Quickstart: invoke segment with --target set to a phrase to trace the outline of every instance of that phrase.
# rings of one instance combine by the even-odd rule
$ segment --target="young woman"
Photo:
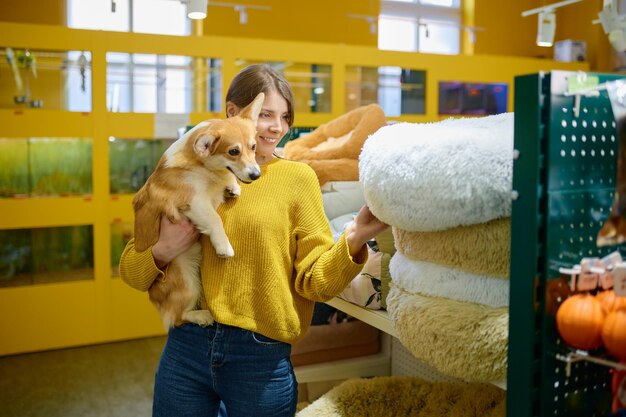
[[[156,375],[153,408],[153,416],[216,416],[221,401],[229,417],[253,416],[290,417],[294,415],[297,399],[297,384],[290,361],[291,344],[303,337],[310,325],[315,301],[325,301],[340,293],[361,269],[367,257],[366,242],[388,227],[374,217],[366,206],[362,208],[350,228],[335,245],[324,213],[319,183],[313,170],[305,164],[282,159],[273,154],[277,145],[294,121],[292,89],[282,75],[266,65],[252,65],[242,70],[232,81],[226,97],[226,117],[234,116],[262,91],[266,95],[258,121],[256,158],[261,168],[261,177],[250,184],[242,184],[241,196],[226,202],[218,209],[235,253],[235,258],[226,259],[217,257],[207,238],[199,235],[193,225],[187,222],[173,224],[163,218],[158,242],[150,250],[135,252],[133,242],[129,242],[121,258],[120,269],[122,279],[132,287],[146,291],[155,279],[166,279],[166,265],[200,238],[203,247],[201,273],[204,295],[200,308],[210,310],[217,323],[205,328],[190,323],[170,330]]]

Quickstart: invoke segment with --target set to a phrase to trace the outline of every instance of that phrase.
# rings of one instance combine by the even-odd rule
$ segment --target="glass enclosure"
[[[93,226],[81,226],[4,230],[0,231],[0,287],[10,287],[94,279],[93,262]]]
[[[0,138],[0,198],[13,198],[53,196],[87,195],[92,193],[92,140],[88,138]]]
[[[133,236],[134,225],[132,223],[124,222],[118,220],[111,223],[111,240],[110,244],[111,254],[111,273],[112,277],[119,277],[119,264],[122,253],[126,245]]]
[[[398,116],[407,114],[425,114],[426,76],[426,71],[415,70],[392,66],[374,67],[348,66],[346,70],[346,111],[352,110],[360,106],[377,103],[382,107],[387,116]]]
[[[291,62],[264,62],[281,73],[282,73],[290,84],[292,88],[294,96],[294,105],[296,114],[300,112],[321,113],[326,113],[331,112],[331,65],[326,65]],[[254,61],[242,59],[237,59],[235,65],[237,72],[249,65],[263,63],[259,61]]]
[[[92,108],[92,94],[91,51],[61,51],[39,50],[24,48],[0,47],[0,89],[3,93],[0,97],[0,108],[39,108],[80,112],[90,112]]]
[[[117,194],[134,193],[141,188],[153,171],[165,150],[176,140],[172,139],[122,139],[110,137],[109,142],[110,168],[110,194]]]
[[[222,64],[220,59],[205,58],[171,55],[135,54],[108,52],[107,57],[107,109],[112,112],[177,113],[204,112],[220,112],[222,108]],[[204,91],[206,95],[197,94],[198,91]]]

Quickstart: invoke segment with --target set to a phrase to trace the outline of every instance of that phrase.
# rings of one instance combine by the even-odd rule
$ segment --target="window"
[[[67,0],[67,25],[71,28],[145,33],[169,35],[190,35],[192,26],[186,16],[186,8],[182,2],[169,0]]]
[[[415,70],[392,66],[376,67],[347,66],[346,71],[346,109],[351,110],[361,106],[376,103],[382,107],[386,115],[395,117],[405,114],[425,114],[425,95],[426,75],[425,71]]]
[[[379,37],[377,42],[380,50],[415,51],[427,53],[456,54],[460,53],[461,18],[460,0],[382,0],[378,28]]]
[[[193,111],[221,111],[221,61],[213,59],[165,55],[107,53],[107,109],[114,112],[141,112],[186,113]],[[183,2],[171,0],[67,0],[67,17],[68,27],[73,28],[185,36],[191,34],[191,22],[186,16],[186,7]],[[69,104],[84,102],[84,92],[76,88],[77,83],[70,83],[67,94]],[[192,89],[206,84],[207,104],[194,102]]]
[[[109,52],[107,56],[107,109],[112,112],[182,113],[189,113],[193,111],[202,111],[221,112],[221,60],[217,59],[170,55],[136,54]],[[206,84],[207,103],[194,103],[193,87]]]

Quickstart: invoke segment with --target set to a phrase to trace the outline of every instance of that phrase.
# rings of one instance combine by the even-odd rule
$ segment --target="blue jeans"
[[[294,417],[297,400],[297,383],[290,360],[291,345],[271,339],[254,332],[217,323],[204,328],[194,324],[186,324],[170,330],[155,378],[153,409],[153,417],[216,417],[221,403],[229,417]]]

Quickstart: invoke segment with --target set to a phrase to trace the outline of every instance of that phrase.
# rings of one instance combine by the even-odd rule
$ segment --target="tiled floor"
[[[151,415],[152,386],[157,365],[166,337],[157,337],[124,342],[4,357],[0,357],[0,417],[146,417]]]

